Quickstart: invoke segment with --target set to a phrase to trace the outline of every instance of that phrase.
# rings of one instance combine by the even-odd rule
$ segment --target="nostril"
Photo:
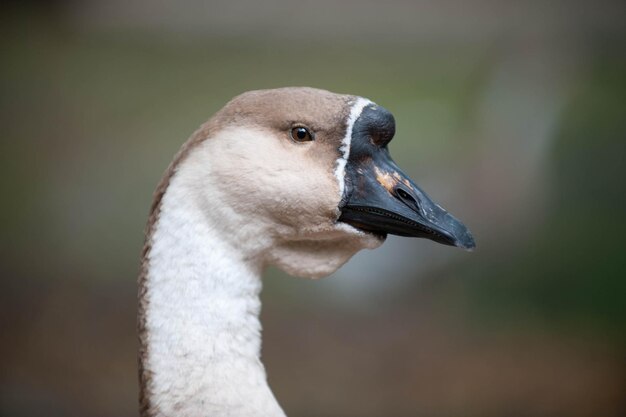
[[[402,199],[406,201],[412,201],[410,202],[416,203],[415,199],[408,193],[404,190],[401,188],[397,188],[396,190],[396,194]]]
[[[424,215],[424,213],[415,197],[401,187],[396,187],[395,192],[396,196],[406,205],[413,210],[422,215]]]

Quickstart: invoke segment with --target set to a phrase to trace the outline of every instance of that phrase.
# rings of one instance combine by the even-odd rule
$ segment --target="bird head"
[[[444,244],[469,249],[474,247],[473,238],[465,226],[433,201],[392,160],[388,146],[395,133],[395,121],[390,112],[363,98],[308,88],[284,88],[247,92],[233,99],[196,133],[181,169],[189,179],[191,192],[206,212],[214,227],[234,245],[245,248],[244,252],[262,260],[263,264],[275,264],[292,275],[318,277],[330,274],[361,249],[378,247],[388,234],[425,238]]]

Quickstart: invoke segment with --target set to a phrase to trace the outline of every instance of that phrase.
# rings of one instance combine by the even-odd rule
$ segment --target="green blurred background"
[[[331,278],[318,281],[297,280],[272,269],[265,275],[263,296],[264,360],[274,392],[289,416],[317,417],[490,416],[626,416],[626,244],[626,4],[620,1],[498,1],[492,0],[390,1],[324,0],[313,2],[267,1],[33,1],[5,3],[2,7],[0,86],[0,184],[2,189],[0,259],[0,416],[135,416],[137,407],[135,311],[138,262],[152,191],[174,153],[191,133],[230,98],[246,90],[303,84],[367,97],[393,111],[399,128],[390,149],[396,160],[428,193],[471,227],[479,246],[469,254],[427,241],[392,238],[380,249],[359,254]]]

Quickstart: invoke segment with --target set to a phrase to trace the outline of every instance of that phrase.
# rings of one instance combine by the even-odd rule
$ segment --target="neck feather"
[[[196,204],[179,171],[172,179],[162,198],[157,220],[153,227],[144,258],[144,276],[140,283],[140,361],[142,389],[142,416],[193,416],[208,415],[241,417],[261,415],[271,417],[285,416],[268,387],[264,368],[260,360],[261,338],[261,327],[259,319],[262,263],[252,256],[230,246],[220,233],[223,227],[213,226],[201,204]]]

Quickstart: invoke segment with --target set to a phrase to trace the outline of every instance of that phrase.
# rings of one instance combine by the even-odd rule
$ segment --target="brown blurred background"
[[[275,394],[290,416],[315,417],[494,416],[626,416],[626,247],[626,4],[621,1],[500,1],[490,0],[390,1],[322,0],[313,2],[269,1],[58,1],[7,2],[2,7],[0,90],[1,125],[0,158],[0,227],[0,416],[137,416],[135,309],[136,278],[144,225],[153,189],[174,153],[193,130],[232,97],[245,90],[292,85],[307,85],[368,97],[394,112],[399,129],[390,150],[399,164],[434,198],[466,222],[476,235],[478,249],[470,254],[427,241],[392,238],[380,249],[360,254],[332,277],[319,281],[298,280],[271,269],[264,278],[264,359]]]

